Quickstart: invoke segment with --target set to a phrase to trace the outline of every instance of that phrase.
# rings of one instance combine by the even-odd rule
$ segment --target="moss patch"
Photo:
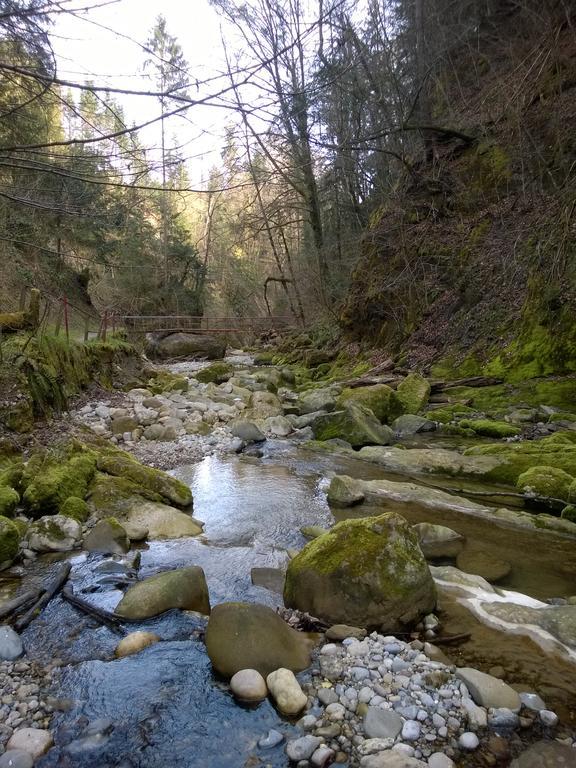
[[[192,494],[189,487],[180,481],[159,470],[142,465],[126,453],[119,451],[112,454],[99,456],[97,462],[98,469],[102,472],[129,480],[137,486],[159,495],[170,502],[181,507],[188,507],[192,502]]]
[[[16,556],[18,552],[20,536],[18,528],[14,523],[6,517],[0,516],[0,563],[5,563],[13,560]]]
[[[17,491],[10,487],[4,486],[0,486],[0,516],[9,517],[13,514],[20,500],[20,497]]]
[[[385,384],[378,384],[372,386],[356,388],[348,388],[344,389],[338,401],[338,406],[342,407],[349,402],[354,402],[370,409],[381,423],[388,423],[394,420],[402,411],[402,406],[397,397],[395,391]]]
[[[523,493],[528,496],[532,495],[541,498],[549,498],[569,501],[569,490],[572,483],[574,483],[574,478],[563,470],[548,466],[535,466],[520,475],[517,481],[517,488]]]
[[[87,502],[81,498],[72,496],[67,498],[60,507],[60,514],[75,519],[78,523],[83,523],[88,519],[89,513],[89,508]]]
[[[402,409],[402,413],[416,414],[424,408],[427,404],[431,389],[429,381],[417,373],[411,373],[398,385],[397,392],[397,397]]]
[[[548,438],[538,441],[509,444],[497,444],[471,447],[464,452],[464,456],[496,456],[500,459],[500,463],[484,475],[485,479],[498,483],[503,483],[509,485],[515,485],[520,475],[533,467],[546,466],[562,470],[572,476],[576,476],[576,446],[555,442]]]
[[[459,426],[465,429],[470,429],[475,433],[482,436],[497,438],[505,438],[519,435],[521,431],[518,427],[513,426],[507,422],[493,421],[487,419],[475,420],[464,419],[459,422]]]
[[[86,496],[89,484],[94,474],[96,465],[96,459],[94,454],[87,452],[74,455],[67,459],[58,456],[40,455],[32,457],[25,469],[23,480],[25,488],[22,500],[32,514],[47,514],[57,512],[65,501],[70,497],[76,497],[82,499]]]

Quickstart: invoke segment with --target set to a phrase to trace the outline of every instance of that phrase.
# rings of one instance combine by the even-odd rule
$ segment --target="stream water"
[[[37,764],[45,768],[57,766],[159,768],[169,765],[185,768],[240,768],[253,765],[256,754],[271,768],[287,766],[283,745],[264,752],[256,744],[273,727],[288,735],[294,727],[280,717],[268,701],[252,709],[237,705],[223,683],[214,678],[201,638],[204,621],[196,616],[175,611],[129,628],[155,631],[164,641],[132,657],[110,661],[118,638],[108,628],[98,627],[58,597],[23,635],[30,657],[48,661],[59,656],[65,664],[54,695],[65,700],[53,723],[57,747]],[[573,542],[526,531],[499,528],[485,520],[456,513],[438,513],[413,505],[366,505],[350,510],[330,510],[326,500],[327,478],[336,473],[367,479],[386,476],[379,467],[346,457],[306,451],[287,440],[269,440],[263,458],[209,456],[196,464],[177,468],[173,473],[191,486],[194,496],[194,515],[205,522],[205,532],[198,538],[151,542],[141,550],[141,575],[192,564],[204,567],[212,604],[229,600],[246,600],[281,606],[281,594],[251,583],[252,567],[282,568],[288,563],[287,548],[299,548],[306,542],[299,531],[302,524],[327,526],[344,517],[379,513],[393,507],[412,522],[427,521],[448,525],[466,536],[467,546],[481,545],[490,552],[511,562],[512,570],[502,586],[542,599],[574,594],[576,588],[565,566],[575,561]],[[451,600],[443,600],[439,615],[451,630],[471,631],[473,637],[454,651],[454,660],[487,670],[495,664],[504,667],[509,682],[528,682],[546,695],[549,704],[568,721],[576,709],[572,666],[546,656],[535,644],[524,638],[504,636],[481,625]],[[103,557],[83,553],[72,556],[72,581],[75,592],[112,611],[120,597],[122,582],[131,575],[102,572]],[[52,563],[44,557],[31,569],[30,580],[44,578]],[[104,718],[100,737],[86,737],[86,723]]]

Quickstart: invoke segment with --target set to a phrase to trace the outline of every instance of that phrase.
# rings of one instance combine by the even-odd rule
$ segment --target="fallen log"
[[[121,625],[121,621],[130,621],[116,616],[112,613],[99,608],[91,604],[87,601],[75,595],[71,586],[63,588],[62,594],[63,598],[73,606],[101,624],[106,626],[116,634],[125,635],[126,633]]]
[[[36,602],[42,593],[42,589],[33,589],[25,592],[11,600],[5,602],[0,605],[0,619],[4,619],[32,602]]]
[[[393,387],[401,380],[400,377],[393,376],[383,377],[375,377],[363,376],[346,382],[346,386],[350,388],[356,388],[376,385],[379,384],[386,384]]]
[[[434,643],[436,645],[444,645],[457,644],[468,640],[472,637],[470,632],[466,632],[464,633],[444,636],[435,638]]]
[[[71,568],[71,564],[66,561],[62,566],[36,602],[32,606],[14,625],[15,630],[19,632],[26,628],[33,620],[39,616],[42,611],[63,586],[68,578]]]
[[[466,386],[467,387],[478,388],[497,385],[503,383],[503,380],[495,377],[475,376],[452,381],[431,382],[431,393],[436,393],[451,388],[462,387]]]

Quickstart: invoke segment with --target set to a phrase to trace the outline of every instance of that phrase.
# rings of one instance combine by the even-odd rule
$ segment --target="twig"
[[[63,598],[72,605],[100,623],[104,625],[117,634],[123,635],[126,633],[120,625],[121,619],[110,612],[98,608],[92,605],[87,601],[75,595],[71,586],[69,586],[63,589],[62,594]],[[121,621],[128,621],[126,618]]]

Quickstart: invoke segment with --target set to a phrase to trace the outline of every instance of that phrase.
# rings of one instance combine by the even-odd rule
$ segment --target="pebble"
[[[0,660],[7,661],[13,661],[20,657],[23,654],[24,650],[22,641],[19,635],[8,625],[2,625],[0,628]]]
[[[251,669],[246,669],[238,671],[234,674],[230,681],[230,686],[233,693],[238,699],[246,701],[260,701],[266,699],[268,692],[266,682],[263,677],[257,670]]]
[[[21,750],[29,753],[35,759],[46,753],[53,743],[52,735],[48,730],[33,728],[22,728],[14,731],[7,744],[7,749]]]
[[[415,741],[419,738],[421,730],[421,726],[419,722],[414,720],[407,720],[404,724],[402,730],[402,738],[409,741]]]
[[[296,762],[309,759],[321,744],[322,739],[311,735],[307,735],[291,741],[286,744],[286,752],[290,760]]]
[[[262,738],[257,742],[259,747],[262,749],[270,749],[281,744],[284,740],[284,735],[280,732],[274,729],[268,731],[266,736]]]
[[[461,748],[465,750],[472,751],[478,748],[479,744],[479,740],[476,734],[471,732],[466,732],[461,734],[458,740],[458,743]]]
[[[17,749],[10,749],[0,756],[0,768],[33,768],[34,763],[34,759],[30,753]]]
[[[539,711],[539,718],[542,724],[548,727],[554,727],[558,724],[559,720],[558,716],[553,712],[549,710],[543,709]]]

